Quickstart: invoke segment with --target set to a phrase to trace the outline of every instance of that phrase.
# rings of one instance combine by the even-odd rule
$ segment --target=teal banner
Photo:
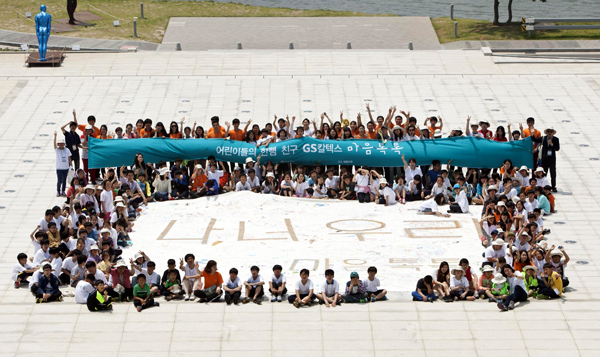
[[[260,154],[262,163],[269,161],[276,163],[289,163],[307,165],[317,164],[328,165],[351,165],[377,167],[396,167],[404,165],[400,156],[405,155],[405,159],[415,158],[419,166],[429,164],[436,159],[444,163],[451,159],[453,165],[464,167],[481,168],[499,168],[505,159],[509,158],[515,166],[526,166],[531,168],[533,163],[532,142],[530,138],[521,141],[499,142],[470,137],[456,137],[439,139],[396,142],[372,140],[347,140],[335,141],[306,138],[293,139],[260,147],[243,142],[221,139],[171,139],[157,138],[122,140],[110,140],[90,139],[89,146],[88,164],[90,168],[117,167],[124,165],[132,165],[136,153],[142,153],[147,163],[156,163],[160,161],[173,161],[177,158],[185,159],[205,159],[212,155],[219,161],[243,163],[248,156],[256,159]]]

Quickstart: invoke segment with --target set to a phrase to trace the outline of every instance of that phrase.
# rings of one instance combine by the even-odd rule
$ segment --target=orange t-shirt
[[[243,140],[245,137],[245,131],[240,129],[236,130],[230,130],[229,133],[230,139],[236,141],[243,141]]]
[[[524,138],[526,138],[532,135],[529,128],[525,129],[523,131]],[[534,128],[533,136],[537,138],[539,138],[541,137],[541,133],[539,130],[535,129]]]
[[[203,174],[198,177],[195,177],[193,181],[192,190],[195,191],[199,188],[203,188],[205,185],[207,181],[207,176],[204,174]]]
[[[140,130],[140,138],[150,138],[154,136],[154,130],[152,129],[151,128],[149,132],[146,132],[145,128],[144,128]]]
[[[103,137],[100,135],[99,135],[95,137],[102,140],[111,139],[112,139],[112,136],[108,135],[107,137]]]
[[[93,137],[97,137],[101,135],[101,132],[99,128],[94,126],[93,127],[93,131],[92,135]],[[85,129],[87,125],[80,124],[79,126],[78,124],[78,129],[83,132],[85,133]]]
[[[353,130],[351,128],[351,133],[353,136],[354,137],[360,136],[359,135],[359,130],[358,128]]]
[[[377,131],[372,132],[372,133],[367,131],[366,133],[369,139],[376,139],[377,137]]]
[[[202,277],[204,277],[204,287],[205,289],[210,287],[214,285],[221,285],[223,284],[223,280],[221,275],[218,271],[213,275],[210,274],[205,271],[202,271],[201,276]]]
[[[213,127],[210,128],[207,133],[206,138],[225,138],[226,136],[225,128],[219,126],[219,133],[215,133]]]
[[[169,138],[174,139],[178,139],[182,137],[181,133],[179,131],[178,133],[170,134],[169,133]]]

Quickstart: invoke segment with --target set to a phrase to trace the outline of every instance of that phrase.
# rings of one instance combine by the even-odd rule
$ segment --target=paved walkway
[[[593,64],[496,64],[478,51],[292,51],[286,52],[264,51],[194,52],[152,52],[70,55],[62,68],[23,68],[23,55],[0,54],[0,118],[3,128],[0,135],[0,357],[17,355],[80,356],[94,353],[115,356],[182,356],[186,355],[219,356],[413,356],[447,356],[458,350],[460,356],[561,356],[598,356],[600,349],[600,287],[595,283],[600,277],[600,228],[595,227],[599,216],[600,156],[598,117],[600,113],[600,67]],[[545,218],[544,226],[552,230],[548,244],[564,245],[571,259],[567,271],[572,290],[560,301],[534,301],[502,314],[489,302],[417,303],[392,294],[391,301],[357,306],[345,305],[331,310],[320,306],[298,310],[285,303],[226,307],[223,303],[161,302],[161,307],[137,313],[131,304],[116,304],[114,313],[92,314],[69,298],[63,303],[35,304],[30,293],[12,288],[10,274],[19,252],[33,253],[29,236],[46,209],[65,202],[53,195],[56,178],[51,134],[71,119],[74,108],[82,119],[91,113],[111,128],[148,117],[166,123],[183,117],[206,128],[210,117],[252,119],[261,126],[276,114],[318,115],[321,111],[365,114],[366,99],[377,115],[394,104],[420,118],[434,114],[444,117],[444,134],[456,127],[464,128],[466,116],[489,120],[494,127],[511,123],[514,128],[528,116],[536,117],[536,128],[555,127],[562,145],[558,157],[557,214]],[[210,259],[205,249],[189,247],[201,259]]]
[[[108,40],[104,39],[82,38],[77,37],[57,36],[53,34],[49,37],[48,47],[63,47],[72,48],[73,45],[80,45],[81,50],[94,49],[92,50],[105,49],[109,49],[116,50],[120,49],[124,46],[136,46],[138,50],[154,51],[158,48],[158,44],[142,41]],[[35,34],[26,33],[4,30],[0,30],[0,45],[14,45],[18,46],[24,44],[37,47],[38,41]]]
[[[525,40],[520,40],[518,41],[460,41],[448,43],[441,45],[442,48],[447,50],[470,49],[480,49],[483,47],[489,47],[493,49],[525,49],[535,48],[570,49],[600,49],[600,40],[561,40],[551,41],[533,40],[529,41]]]
[[[244,49],[288,49],[289,42],[294,42],[294,49],[344,49],[349,41],[354,49],[407,49],[409,42],[413,42],[414,48],[421,50],[433,50],[440,49],[439,41],[428,17],[304,17],[300,18],[288,17],[278,18],[274,17],[214,18],[171,18],[160,50],[172,50],[178,41],[184,51],[197,50],[236,49],[237,42],[241,42]]]

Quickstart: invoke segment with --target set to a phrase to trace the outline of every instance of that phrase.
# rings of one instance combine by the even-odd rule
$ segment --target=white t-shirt
[[[260,183],[258,178],[256,175],[252,180],[249,176],[247,182],[248,183],[249,183],[251,188],[260,187]]]
[[[251,274],[246,281],[249,283],[253,284],[262,282],[264,281],[261,275],[259,273],[256,278],[255,280]]]
[[[33,239],[32,242],[32,244],[34,248],[34,254],[38,252],[37,251],[41,249],[41,247],[39,243],[36,239]]]
[[[226,281],[225,279],[225,286],[230,289],[234,289],[241,285],[241,282],[238,276],[237,278],[237,275],[234,281],[231,281],[231,277],[228,277]]]
[[[382,190],[380,190],[380,194],[383,196],[388,199],[388,205],[393,205],[397,203],[396,198],[395,192],[388,186],[387,186]]]
[[[328,188],[334,189],[338,189],[338,186],[340,178],[339,176],[333,176],[330,180],[328,177],[325,181],[325,186]]]
[[[418,209],[418,211],[424,211],[428,208],[431,209],[431,212],[439,212],[439,209],[437,204],[435,200],[435,198],[430,198],[421,204],[421,205]]]
[[[304,197],[306,194],[306,189],[310,188],[309,187],[307,182],[305,181],[304,181],[301,183],[295,182],[296,187],[295,194],[300,197]]]
[[[62,243],[64,243],[69,250],[70,251],[76,249],[77,244],[77,240],[74,239],[70,237],[68,241],[63,240]]]
[[[331,297],[335,295],[337,292],[339,295],[339,283],[334,279],[333,279],[331,284],[326,280],[322,283],[321,288],[321,292],[325,294],[327,297]]]
[[[33,274],[30,280],[30,286],[39,282],[39,279],[42,274],[43,276],[43,274],[38,268]]]
[[[50,258],[49,249],[49,247],[45,253],[42,249],[41,249],[36,252],[34,256],[33,263],[34,266],[39,266],[42,261],[51,259]]]
[[[512,197],[518,196],[517,190],[513,188],[508,192],[505,191],[504,193],[509,200],[513,198]]]
[[[369,176],[368,174],[364,175],[357,173],[355,176],[355,182],[357,187],[368,187],[369,185]]]
[[[316,183],[315,186],[313,186],[314,191],[313,194],[314,197],[320,197],[318,198],[326,197],[327,195],[327,190],[325,185],[318,186]],[[320,193],[316,190],[318,190],[322,193]]]
[[[191,269],[188,263],[186,262],[184,265],[185,272],[185,276],[193,276],[198,275],[198,272],[195,266],[195,262],[194,261],[194,265]],[[194,282],[196,278],[193,278],[189,280],[192,282]]]
[[[72,269],[77,265],[77,261],[72,259],[72,257],[69,257],[69,258],[63,261],[61,269],[64,269],[71,273]]]
[[[310,290],[314,290],[314,286],[311,280],[309,279],[308,278],[306,284],[302,284],[302,281],[300,280],[296,281],[295,286],[295,290],[298,290],[300,294],[309,294]]]
[[[34,266],[26,262],[24,266],[23,267],[20,263],[16,263],[14,267],[13,268],[12,274],[11,276],[12,280],[16,282],[18,277],[18,274],[26,270],[34,268]]]
[[[244,184],[240,181],[236,184],[236,192],[243,191],[250,191],[252,188],[248,181]]]
[[[401,141],[409,141],[420,140],[420,137],[419,137],[415,135],[411,136],[407,134],[405,134]]]
[[[57,278],[63,272],[61,271],[63,262],[61,257],[60,256],[52,260],[51,265],[51,266],[53,270],[52,274],[56,276]]]
[[[94,274],[94,280],[100,280],[104,282],[106,284],[108,284],[108,281],[106,280],[106,276],[104,272],[103,272],[98,269],[97,268]],[[85,275],[89,274],[89,272],[86,272]]]
[[[532,201],[531,203],[529,199],[527,199],[524,206],[528,213],[532,213],[535,208],[538,208],[538,203],[537,199],[534,199],[533,203]]]
[[[88,299],[89,295],[96,291],[95,290],[95,289],[91,284],[84,280],[85,281],[80,281],[77,285],[75,291],[75,299],[76,303],[81,304],[86,304]]]
[[[48,223],[52,222],[56,223],[58,229],[59,226],[55,219],[53,217],[52,220],[49,222],[47,222],[45,218],[43,218],[39,221],[38,225],[40,226],[39,230],[44,231],[48,231]]]
[[[527,290],[524,283],[524,280],[517,278],[522,276],[522,274],[519,270],[514,272],[515,276],[513,277],[507,278],[508,282],[509,282],[510,288],[511,293],[515,291],[516,286],[521,286],[522,289],[526,292],[527,292]]]
[[[408,167],[405,167],[405,182],[409,182],[412,181],[415,175],[420,175],[422,178],[423,176],[422,171],[419,166],[418,168],[417,165],[413,171],[410,166],[406,166]]]
[[[207,173],[207,179],[209,180],[213,179],[217,181],[218,184],[220,177],[224,176],[223,175],[223,171],[221,170],[215,170],[215,172],[214,173],[209,170]]]
[[[463,273],[463,275],[460,280],[456,279],[456,276],[454,275],[451,276],[450,283],[450,287],[462,287],[458,290],[464,292],[465,288],[467,288],[469,287],[469,283],[467,279]]]
[[[284,274],[280,274],[279,278],[276,277],[275,274],[272,274],[271,278],[271,282],[274,283],[281,285],[281,284],[286,282],[286,279]]]
[[[375,277],[372,282],[367,276],[367,279],[363,280],[363,285],[366,291],[369,292],[375,292],[380,289],[377,288],[380,286],[380,282],[378,278]]]
[[[145,275],[147,280],[146,279],[147,284],[153,284],[156,286],[160,286],[161,282],[161,278],[159,274],[155,271],[150,275],[147,270],[148,269],[142,269],[142,273]]]
[[[460,206],[462,213],[468,213],[469,211],[469,205],[468,200],[466,196],[466,193],[461,189],[457,197],[456,198],[456,203]]]
[[[103,211],[106,215],[106,213],[110,213],[113,209],[113,196],[111,191],[109,191],[103,190],[100,196],[100,200],[102,203]]]
[[[485,258],[496,258],[505,257],[506,255],[506,245],[504,245],[501,249],[497,250],[493,250],[493,245],[490,245],[485,251]],[[494,263],[495,267],[496,263]]]
[[[56,170],[68,170],[70,166],[69,164],[69,160],[68,158],[72,155],[69,149],[65,147],[62,151],[58,148],[55,149],[56,154],[56,158],[55,165]]]
[[[536,176],[537,182],[537,186],[540,187],[544,188],[546,186],[550,185],[550,183],[547,177],[546,176],[542,176],[544,177],[538,178]]]
[[[519,171],[515,173],[515,177],[518,178],[520,178],[522,182],[521,181],[521,186],[527,186],[531,185],[529,183],[530,178],[528,175],[524,176]]]
[[[467,137],[475,137],[484,138],[484,135],[482,133],[476,132],[477,133],[468,132],[467,135]]]

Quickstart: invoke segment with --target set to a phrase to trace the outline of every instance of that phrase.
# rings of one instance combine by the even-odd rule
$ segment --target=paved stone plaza
[[[600,145],[592,140],[600,135],[597,120],[600,113],[600,65],[587,63],[501,64],[477,51],[213,51],[205,52],[146,52],[119,54],[69,54],[61,68],[25,68],[23,54],[0,54],[0,147],[0,315],[0,355],[86,356],[99,353],[117,356],[181,356],[185,355],[222,356],[293,356],[298,355],[331,356],[449,356],[598,356],[600,349],[600,289],[595,282],[600,276],[600,242],[595,222],[600,212],[597,188],[600,184]],[[226,307],[224,303],[161,302],[161,307],[138,313],[131,304],[116,304],[114,312],[92,314],[68,297],[64,303],[36,304],[29,291],[13,289],[9,274],[19,252],[33,253],[29,238],[45,209],[63,201],[54,197],[56,176],[53,166],[52,133],[70,120],[75,107],[82,118],[92,114],[111,128],[146,117],[166,122],[184,117],[208,128],[209,116],[249,118],[262,125],[275,114],[314,118],[322,111],[330,113],[364,111],[365,99],[380,114],[393,104],[408,110],[421,121],[426,115],[442,115],[445,135],[457,125],[464,129],[467,114],[477,119],[489,119],[493,127],[510,123],[514,129],[529,116],[537,118],[537,128],[554,127],[562,143],[558,164],[557,214],[546,218],[544,225],[552,230],[548,244],[564,245],[572,260],[566,271],[572,285],[562,301],[531,301],[503,314],[488,302],[416,303],[401,295],[392,295],[390,301],[328,309],[316,306],[298,310],[285,303]],[[207,258],[200,249],[195,255]]]
[[[408,49],[408,43],[413,42],[415,50],[433,50],[440,49],[440,44],[434,29],[428,17],[269,17],[243,17],[237,18],[199,17],[171,17],[161,46],[161,50],[174,50],[173,45],[179,41],[183,50],[234,50],[239,42],[244,49],[287,49],[291,41],[296,49],[345,49],[348,41],[354,49]]]

